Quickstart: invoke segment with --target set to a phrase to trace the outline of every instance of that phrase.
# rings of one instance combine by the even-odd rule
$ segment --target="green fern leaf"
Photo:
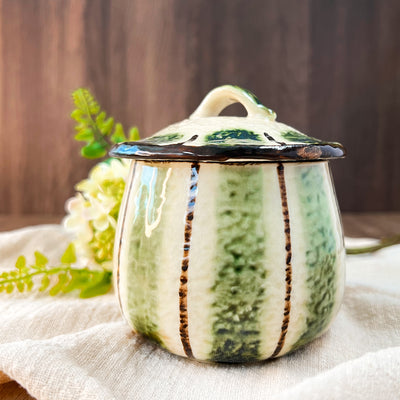
[[[86,158],[90,159],[94,159],[104,157],[107,153],[107,148],[106,148],[101,144],[96,142],[92,142],[81,149],[81,154]]]
[[[46,266],[48,262],[48,260],[43,254],[38,251],[36,251],[34,252],[35,260],[35,266],[37,266],[39,268]]]
[[[22,293],[24,291],[25,287],[25,286],[24,282],[19,281],[19,282],[16,283],[16,287],[19,292]]]
[[[31,291],[34,285],[34,283],[31,277],[26,277],[26,287],[27,291]]]
[[[77,109],[81,110],[84,113],[89,115],[98,114],[100,110],[100,106],[94,98],[88,89],[81,88],[74,91],[72,95],[74,103]]]
[[[68,281],[68,275],[66,272],[62,272],[58,274],[58,280],[56,284],[50,289],[49,294],[52,296],[54,296],[61,292],[63,288],[66,284]]]
[[[10,271],[5,271],[0,274],[0,292],[12,293],[16,290],[19,292],[31,291],[35,285],[35,282],[39,282],[38,292],[43,292],[47,291],[52,297],[61,293],[68,293],[74,291],[78,291],[81,298],[87,298],[103,294],[109,291],[112,285],[111,278],[112,273],[108,271],[89,270],[88,268],[74,268],[70,266],[77,261],[74,244],[70,243],[62,256],[60,260],[60,265],[53,267],[48,267],[48,259],[41,252],[35,252],[35,263],[27,267],[25,256],[20,256],[16,262],[16,268]]]
[[[76,262],[76,255],[75,248],[73,243],[70,243],[65,251],[61,257],[61,262],[64,264],[72,264]]]
[[[97,126],[100,127],[103,125],[106,118],[106,113],[103,111],[101,111],[97,116],[95,121]]]
[[[129,141],[135,141],[140,139],[139,131],[137,127],[135,126],[136,127],[132,127],[129,132]]]
[[[80,141],[90,141],[94,140],[94,134],[92,129],[91,128],[87,128],[81,130],[74,136],[75,140]]]
[[[63,293],[68,293],[74,290],[80,289],[87,284],[87,279],[83,279],[81,278],[87,275],[86,270],[71,270],[70,273],[70,279],[68,283],[63,287]]]
[[[117,143],[123,142],[126,141],[126,137],[124,132],[122,124],[118,123],[115,126],[114,132],[112,136],[111,137],[111,141],[116,144]]]
[[[39,289],[40,292],[43,292],[49,287],[50,283],[50,279],[48,275],[44,275],[42,278],[41,283],[41,285]]]
[[[85,119],[85,113],[80,109],[75,109],[71,114],[71,118],[78,122],[79,122]]]
[[[98,273],[97,282],[86,288],[81,291],[80,296],[82,298],[88,298],[97,296],[105,294],[110,290],[111,284],[112,273],[109,271],[103,271],[105,272],[100,272]]]
[[[77,123],[75,127],[76,134],[75,139],[86,143],[81,150],[82,156],[90,159],[101,158],[107,155],[113,144],[121,142],[126,140],[124,132],[120,123],[116,123],[112,117],[107,117],[106,111],[102,111],[100,106],[88,89],[81,88],[74,91],[72,95],[73,101],[76,109],[72,111],[71,116]],[[130,130],[129,140],[139,140],[139,130],[135,127]]]
[[[23,256],[19,256],[16,262],[15,267],[20,270],[21,269],[25,267],[26,265],[26,258]],[[11,272],[14,273],[14,272],[15,271]]]
[[[110,135],[113,127],[114,125],[114,119],[111,117],[110,117],[101,125],[100,130],[103,135]]]

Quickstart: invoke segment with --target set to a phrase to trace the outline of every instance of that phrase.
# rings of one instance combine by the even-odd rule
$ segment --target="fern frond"
[[[111,271],[101,270],[90,270],[87,268],[75,268],[71,265],[76,262],[75,249],[72,242],[61,257],[59,266],[49,266],[47,258],[41,252],[35,252],[35,260],[34,264],[27,266],[25,257],[21,256],[17,259],[14,270],[4,272],[0,274],[0,292],[11,293],[17,289],[20,293],[31,291],[35,285],[40,285],[37,290],[41,292],[47,291],[50,295],[54,296],[60,293],[68,293],[75,290],[80,292],[79,297],[86,298],[101,295],[107,293],[111,287]]]
[[[92,159],[104,157],[114,144],[127,140],[123,129],[121,123],[116,123],[112,117],[107,117],[106,111],[102,111],[99,104],[88,89],[79,88],[72,93],[73,102],[76,108],[70,115],[77,123],[75,127],[76,133],[75,140],[86,142],[80,153],[86,158]],[[129,134],[129,140],[139,140],[139,134],[137,128],[131,128],[130,132],[134,130],[135,135]]]
[[[80,88],[75,90],[72,95],[75,106],[79,110],[84,114],[89,115],[97,115],[100,111],[100,106],[88,89]]]

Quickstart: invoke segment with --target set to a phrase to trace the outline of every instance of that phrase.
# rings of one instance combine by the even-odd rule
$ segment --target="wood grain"
[[[29,395],[27,391],[16,382],[15,381],[11,381],[11,382],[0,384],[0,395],[2,400],[35,400],[35,398]]]
[[[79,145],[73,141],[73,124],[69,117],[71,107],[70,92],[80,86],[90,87],[106,110],[126,126],[137,124],[143,136],[147,136],[164,126],[187,117],[211,88],[220,84],[235,83],[256,92],[264,103],[277,111],[279,119],[322,139],[341,141],[348,147],[348,159],[334,162],[333,169],[340,205],[344,211],[377,211],[400,210],[400,158],[397,150],[400,146],[400,21],[400,3],[396,0],[368,0],[356,1],[334,0],[254,0],[250,2],[242,0],[162,0],[0,0],[0,213],[27,214],[62,214],[65,200],[73,193],[73,185],[85,176],[93,163],[79,157]]]
[[[18,215],[4,214],[0,214],[0,232],[13,230],[23,228],[27,226],[32,226],[42,224],[58,224],[62,221],[63,217],[62,215],[44,215],[38,214],[24,215],[16,214]]]
[[[400,128],[400,42],[400,3],[395,1],[344,1],[313,1],[311,9],[312,28],[311,33],[311,46],[312,50],[311,63],[309,132],[326,139],[335,139],[345,145],[348,151],[348,159],[333,163],[333,169],[339,201],[342,209],[346,211],[369,211],[400,210],[400,157],[398,151],[400,144],[400,137],[397,133]]]

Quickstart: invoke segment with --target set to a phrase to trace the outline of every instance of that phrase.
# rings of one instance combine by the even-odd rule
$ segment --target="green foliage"
[[[81,298],[87,298],[107,293],[111,287],[112,272],[105,270],[94,270],[87,268],[77,268],[71,267],[77,260],[74,246],[72,242],[61,257],[59,265],[55,266],[49,266],[47,257],[39,252],[34,252],[35,260],[32,265],[28,265],[24,256],[18,257],[14,269],[0,273],[0,292],[11,293],[15,291],[24,292],[30,291],[35,287],[41,292],[47,292],[53,296],[62,293],[68,293],[72,291],[78,291]],[[131,127],[126,137],[123,127],[120,123],[115,123],[114,118],[107,116],[89,90],[80,88],[73,92],[72,96],[75,107],[70,116],[77,122],[75,128],[76,132],[75,139],[86,143],[81,150],[81,154],[86,158],[93,159],[104,157],[114,144],[124,141],[135,141],[140,139],[138,127]],[[112,254],[112,244],[115,231],[111,226],[107,231],[95,233],[97,251],[96,256],[108,252]],[[118,186],[116,206],[113,217],[117,219],[124,186],[124,182],[119,179],[115,182],[111,182],[107,185],[113,190]]]
[[[77,123],[75,127],[76,132],[75,139],[86,143],[81,150],[82,157],[93,159],[105,157],[114,144],[129,140],[134,141],[140,139],[137,127],[131,128],[127,137],[121,124],[115,122],[113,117],[107,117],[106,111],[102,111],[100,106],[88,89],[79,88],[73,92],[72,96],[74,104],[76,108],[70,115]]]
[[[31,291],[35,285],[39,285],[38,289],[41,293],[46,291],[52,296],[62,293],[68,293],[75,290],[78,291],[81,298],[89,298],[107,293],[111,287],[111,272],[104,270],[91,270],[87,268],[73,268],[72,264],[76,262],[75,246],[71,243],[61,257],[59,266],[49,266],[47,258],[41,252],[35,252],[35,262],[28,266],[25,257],[21,256],[17,259],[14,270],[4,272],[0,274],[0,292],[11,293],[16,290],[21,293]]]
[[[61,263],[66,264],[72,264],[76,262],[76,257],[74,244],[70,243],[64,253],[61,258]]]

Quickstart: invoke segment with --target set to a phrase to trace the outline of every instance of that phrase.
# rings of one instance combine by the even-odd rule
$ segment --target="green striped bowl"
[[[114,149],[113,154],[133,158],[119,219],[115,244],[115,284],[122,313],[132,329],[152,339],[172,353],[203,361],[226,362],[249,362],[278,357],[296,349],[324,333],[337,313],[343,296],[344,280],[344,249],[341,223],[328,163],[323,152],[315,154],[319,147],[332,145],[335,151],[343,149],[336,144],[296,142],[295,155],[270,160],[273,151],[278,154],[291,146],[282,135],[272,135],[268,126],[259,134],[253,123],[251,131],[272,142],[264,133],[280,144],[264,145],[265,160],[253,156],[260,149],[235,153],[231,148],[235,146],[243,147],[243,136],[238,144],[230,136],[228,150],[220,143],[215,145],[214,158],[180,157],[184,143],[155,143],[150,140],[124,144]],[[201,138],[199,154],[213,154],[204,138],[207,132]],[[267,109],[271,124],[275,115]],[[298,149],[302,149],[302,161],[297,157]],[[192,149],[197,138],[188,144]]]

